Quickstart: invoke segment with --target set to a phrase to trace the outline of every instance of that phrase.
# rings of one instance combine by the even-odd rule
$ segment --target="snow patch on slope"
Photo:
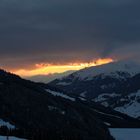
[[[110,94],[108,93],[104,93],[100,95],[96,98],[92,100],[96,101],[94,102],[99,102],[107,100],[108,98],[112,98],[122,96],[119,94],[114,93]]]
[[[24,139],[15,137],[9,136],[9,138],[8,136],[9,140],[26,140]],[[0,140],[7,140],[7,136],[0,136]]]
[[[132,117],[136,118],[140,116],[140,103],[136,102],[132,102],[134,103],[129,104],[131,103],[125,105],[122,107],[116,107],[115,110],[128,115]]]
[[[87,91],[85,91],[81,93],[80,96],[85,98],[86,96]]]
[[[123,113],[124,113],[132,117],[136,118],[140,116],[140,103],[138,101],[140,98],[140,89],[138,92],[129,94],[127,97],[128,98],[121,98],[120,101],[129,101],[129,103],[128,103],[123,106],[119,106],[115,108],[115,110],[120,112]]]
[[[59,107],[52,106],[48,106],[48,109],[51,111],[57,111],[63,115],[67,114],[66,113],[65,111],[58,108]]]
[[[16,129],[14,128],[16,127],[8,122],[3,121],[5,120],[0,119],[0,126],[7,126],[7,128],[12,129]]]
[[[112,128],[110,129],[109,129],[111,134],[115,139],[116,140],[140,140],[140,129],[133,129],[119,128]]]
[[[140,91],[139,89],[136,93],[132,93],[129,95],[128,96],[129,98],[134,97],[135,97],[135,99],[139,98],[140,96]]]
[[[111,124],[107,122],[104,122],[104,124],[108,125],[106,126],[111,126]]]
[[[73,101],[75,101],[75,98],[73,98],[60,92],[58,92],[48,89],[45,90],[55,96],[59,96],[66,99]]]
[[[109,107],[109,103],[107,102],[103,102],[100,104],[106,107]]]
[[[86,99],[82,97],[79,97],[80,100],[85,101],[86,101]]]
[[[70,83],[64,82],[60,82],[58,83],[57,84],[57,85],[66,86],[70,85],[72,83],[68,82]]]
[[[105,113],[95,109],[91,109],[94,111],[100,114],[102,114],[108,116],[117,118],[122,119],[124,119],[119,116],[116,116],[111,114]]]

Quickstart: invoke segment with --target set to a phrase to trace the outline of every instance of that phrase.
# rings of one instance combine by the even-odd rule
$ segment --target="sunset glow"
[[[109,58],[105,58],[107,59],[100,59],[87,63],[72,63],[60,65],[61,64],[55,64],[57,65],[51,64],[47,64],[43,63],[37,64],[35,66],[36,68],[31,70],[23,69],[17,70],[12,72],[17,74],[24,77],[27,76],[42,75],[44,75],[56,73],[62,73],[66,71],[73,70],[79,70],[87,67],[100,65],[105,64],[112,62],[113,62],[113,59]]]

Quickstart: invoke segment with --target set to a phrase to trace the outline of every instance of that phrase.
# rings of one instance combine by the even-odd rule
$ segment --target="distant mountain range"
[[[76,72],[73,70],[69,70],[71,71],[67,71],[63,73],[56,73],[44,75],[37,75],[29,77],[26,77],[24,78],[32,81],[39,82],[48,83],[58,78],[64,77],[65,76],[69,76],[67,75],[74,73],[72,72]]]
[[[100,104],[106,107],[109,107],[113,109],[126,114],[132,117],[139,118],[140,118],[140,65],[136,63],[132,62],[126,62],[122,61],[124,62],[115,62],[99,66],[87,68],[81,70],[73,73],[68,76],[64,77],[60,79],[57,79],[49,83],[49,85],[54,86],[64,91],[68,95],[72,95],[77,97],[77,98],[81,97],[90,102],[95,102]]]

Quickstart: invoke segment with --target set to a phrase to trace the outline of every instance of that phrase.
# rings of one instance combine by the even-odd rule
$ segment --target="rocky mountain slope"
[[[63,78],[54,80],[53,82],[49,83],[49,85],[54,86],[62,90],[69,95],[71,95],[77,97],[81,97],[91,102],[95,102],[101,104],[105,106],[121,112],[133,117],[138,118],[140,117],[140,93],[139,95],[140,89],[140,65],[133,62],[112,62],[114,63],[106,64],[101,66],[86,68],[72,74]]]

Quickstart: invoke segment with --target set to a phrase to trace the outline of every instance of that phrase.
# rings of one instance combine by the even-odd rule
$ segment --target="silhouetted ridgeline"
[[[45,90],[43,87],[36,83],[22,79],[18,76],[8,73],[0,69],[0,118],[7,121],[12,124],[15,125],[16,129],[11,131],[12,130],[6,130],[5,128],[1,129],[1,134],[8,133],[8,134],[26,138],[34,140],[63,140],[103,140],[111,140],[113,139],[110,135],[108,130],[106,126],[96,115],[92,110],[85,105],[79,102],[73,101],[63,98],[54,96],[47,92]]]

